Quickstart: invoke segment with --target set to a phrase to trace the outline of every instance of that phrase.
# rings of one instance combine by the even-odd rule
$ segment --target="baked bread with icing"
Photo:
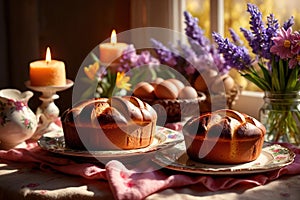
[[[62,116],[62,123],[64,134],[65,144],[68,148],[75,149],[100,150],[131,149],[143,148],[151,144],[155,135],[157,115],[153,108],[148,104],[136,97],[130,96],[126,96],[124,97],[100,98],[91,99],[81,102],[64,112]]]
[[[194,117],[187,121],[183,128],[183,132],[188,156],[193,160],[210,163],[233,164],[249,162],[257,159],[261,152],[263,146],[266,129],[259,121],[252,117],[234,110],[226,109],[222,109]]]

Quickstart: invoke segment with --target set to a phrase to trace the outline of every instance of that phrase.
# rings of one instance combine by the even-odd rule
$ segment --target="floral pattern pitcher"
[[[14,89],[4,89],[0,91],[0,149],[8,149],[13,148],[19,145],[28,139],[32,137],[37,127],[37,120],[36,116],[28,106],[27,104],[29,99],[33,96],[33,93],[30,91],[23,92],[23,93],[18,90]]]

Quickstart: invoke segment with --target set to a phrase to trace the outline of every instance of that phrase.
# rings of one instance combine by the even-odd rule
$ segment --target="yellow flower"
[[[128,83],[130,79],[130,77],[125,75],[125,73],[123,72],[117,72],[116,85],[116,87],[120,89],[124,89],[128,91],[130,90],[131,85],[132,84]]]
[[[89,79],[94,80],[97,72],[99,68],[99,64],[100,63],[96,62],[95,63],[88,66],[89,67],[84,67],[84,71],[86,75]]]

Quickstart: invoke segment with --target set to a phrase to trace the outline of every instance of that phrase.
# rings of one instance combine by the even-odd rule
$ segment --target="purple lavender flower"
[[[215,46],[211,44],[208,38],[204,35],[204,31],[199,27],[197,18],[193,18],[191,14],[189,12],[185,11],[184,13],[186,26],[186,34],[189,38],[188,39],[190,45],[193,50],[198,58],[202,60],[202,61],[195,65],[197,69],[205,67],[216,67],[220,71],[218,72],[224,73],[228,72],[229,68],[230,67],[225,64],[225,62],[220,54],[216,50]],[[200,68],[199,65],[203,65]]]
[[[255,33],[259,34],[264,32],[264,24],[262,20],[262,14],[259,10],[257,6],[249,3],[247,5],[247,10],[250,14],[251,15],[250,20],[250,22],[249,22],[251,26],[250,29]]]
[[[122,54],[120,61],[120,65],[117,71],[124,71],[126,72],[130,70],[131,68],[138,67],[148,64],[152,64],[157,65],[159,64],[159,61],[151,55],[149,51],[142,51],[140,55],[139,56],[136,52],[136,50],[133,45],[129,45],[124,51]]]
[[[286,22],[284,22],[283,27],[285,30],[289,30],[287,29],[291,27],[294,25],[294,18],[292,15]]]
[[[176,65],[177,63],[176,59],[177,57],[170,49],[165,46],[160,42],[154,39],[151,39],[152,44],[154,47],[154,49],[158,56],[161,63],[164,64],[168,65],[172,67]]]
[[[197,67],[195,60],[197,57],[196,53],[193,50],[193,49],[188,46],[183,44],[179,41],[178,40],[178,44],[177,49],[179,49],[179,51],[177,50],[178,53],[181,52],[182,59],[184,59],[186,63],[186,65],[183,70],[178,70],[180,71],[187,74],[187,75],[191,75],[195,73],[196,71],[196,65]]]
[[[226,63],[222,55],[218,51],[215,46],[211,44],[211,43],[204,34],[203,30],[199,27],[197,18],[193,18],[191,14],[186,11],[184,12],[186,27],[186,36],[188,36],[189,47],[186,45],[184,45],[179,42],[177,46],[171,45],[169,49],[161,43],[153,39],[151,40],[155,50],[158,56],[161,63],[166,64],[170,66],[175,68],[180,72],[189,75],[196,73],[208,68],[216,68],[222,73],[227,73],[230,68]]]
[[[236,45],[232,43],[227,39],[223,39],[221,35],[217,33],[214,32],[212,35],[215,41],[218,45],[219,54],[220,53],[222,53],[224,57],[226,65],[231,66],[237,69],[238,70],[243,70],[250,66],[251,64],[251,59],[246,49],[243,47],[236,46]]]
[[[193,48],[197,48],[200,46],[204,48],[208,46],[209,46],[210,43],[208,39],[205,37],[204,32],[199,26],[198,23],[198,19],[193,17],[192,16],[189,12],[185,11],[184,14],[186,27],[185,30],[186,34],[188,37],[188,39],[191,44],[195,44],[196,43],[198,45],[191,45],[192,48],[197,52],[197,51],[198,50]]]
[[[157,65],[161,63],[155,58],[153,57],[152,56],[149,51],[142,51],[140,55],[139,55],[137,60],[136,63],[132,64],[139,67],[145,65],[150,64]]]
[[[272,37],[276,36],[279,28],[279,24],[277,19],[275,18],[273,14],[270,14],[267,18],[267,25],[266,34],[271,37]]]
[[[187,58],[191,57],[195,57],[197,56],[195,52],[195,51],[188,46],[184,44],[182,44],[179,40],[178,45],[178,47],[176,48],[180,48],[180,49],[182,53],[183,57]]]
[[[107,66],[100,65],[99,69],[97,73],[97,74],[96,78],[97,76],[99,80],[103,79],[103,76],[104,78],[107,74]]]
[[[279,91],[281,92],[299,90],[298,68],[300,65],[300,33],[296,32],[292,33],[292,26],[294,22],[293,16],[288,20],[280,30],[278,21],[273,14],[268,15],[266,27],[262,21],[262,14],[255,5],[247,4],[247,10],[250,14],[250,30],[239,28],[248,42],[255,56],[255,60],[251,60],[250,56],[246,48],[238,45],[234,32],[230,31],[233,43],[228,40],[223,38],[218,33],[213,33],[213,37],[218,46],[219,53],[223,54],[226,64],[235,68],[247,79],[252,82],[264,91]],[[258,64],[260,68],[258,69],[255,68],[254,62]]]
[[[205,69],[215,67],[212,55],[210,54],[204,54],[202,55],[201,55],[197,57],[189,58],[188,60],[192,65],[193,66],[194,66],[196,70],[200,72],[204,70]]]
[[[238,46],[244,45],[243,44],[243,42],[232,28],[229,28],[229,30],[232,40],[234,43],[235,44]]]
[[[262,47],[262,53],[263,57],[270,60],[272,57],[272,53],[271,55],[270,49],[274,44],[272,38],[277,36],[279,27],[278,20],[276,19],[275,18],[273,14],[270,14],[267,18],[267,25],[265,37],[265,42],[262,44],[264,44]]]
[[[228,73],[231,68],[231,66],[227,64],[223,56],[223,55],[220,54],[217,49],[215,49],[215,53],[212,53],[212,55],[214,63],[217,68],[219,72],[224,73],[222,74]]]
[[[137,53],[136,55],[136,50],[133,45],[129,45],[123,52],[121,57],[120,60],[120,65],[118,69],[118,71],[125,71],[125,72],[129,70],[131,67],[132,63],[135,63],[138,58]]]
[[[241,31],[248,42],[251,47],[250,43],[254,40],[254,36],[251,31],[241,27],[240,30]]]
[[[253,53],[258,55],[262,57],[269,57],[265,53],[266,40],[268,40],[268,36],[266,34],[266,30],[264,26],[264,24],[262,20],[262,14],[259,10],[258,7],[252,4],[248,3],[247,6],[247,10],[250,14],[251,15],[250,20],[250,29],[252,32],[252,37],[246,37],[246,38],[248,41]]]

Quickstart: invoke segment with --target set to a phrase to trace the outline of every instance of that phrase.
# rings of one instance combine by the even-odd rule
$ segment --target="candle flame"
[[[116,44],[117,42],[116,32],[114,29],[111,34],[111,42],[112,44]]]
[[[47,63],[51,62],[51,56],[50,49],[51,48],[47,47],[46,54],[46,61]]]

